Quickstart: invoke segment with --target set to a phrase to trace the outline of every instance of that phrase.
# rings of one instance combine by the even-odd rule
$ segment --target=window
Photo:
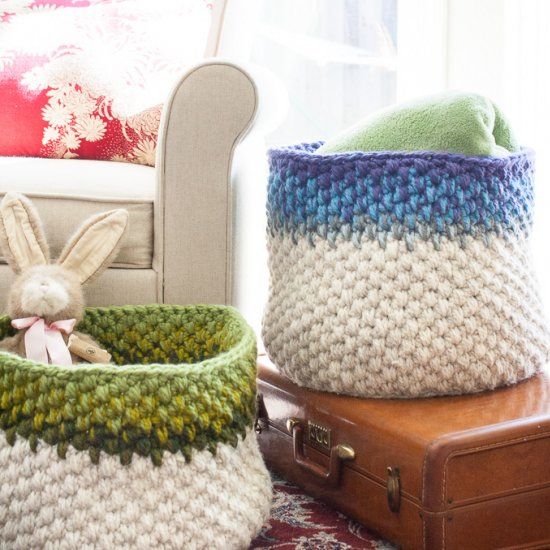
[[[269,138],[269,145],[303,141],[315,141],[331,136],[370,112],[393,103],[396,99],[396,80],[397,0],[259,0],[252,5],[248,2],[229,3],[229,7],[240,4],[240,8],[227,23],[237,25],[240,33],[233,35],[229,45],[225,39],[222,54],[229,53],[270,69],[285,85],[289,95],[289,111],[286,120]],[[248,37],[241,34],[246,23]]]
[[[397,0],[374,0],[370,1],[352,0],[263,0],[250,60],[268,68],[284,82],[289,94],[290,106],[287,120],[270,138],[270,143],[287,143],[299,141],[315,141],[335,134],[370,112],[394,103],[396,99],[396,37],[397,29],[396,10]]]

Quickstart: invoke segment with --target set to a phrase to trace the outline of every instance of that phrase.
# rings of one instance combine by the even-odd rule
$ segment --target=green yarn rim
[[[102,450],[110,455],[118,455],[122,464],[129,464],[134,453],[150,457],[155,465],[161,465],[164,452],[181,453],[190,461],[193,449],[215,452],[218,443],[228,443],[235,446],[253,424],[255,411],[256,339],[253,331],[235,308],[209,305],[189,306],[150,305],[101,308],[87,308],[78,330],[89,334],[112,354],[115,364],[82,364],[70,366],[46,365],[0,351],[0,429],[4,431],[8,442],[13,445],[17,435],[26,438],[34,451],[39,440],[55,447],[63,459],[70,445],[79,451],[88,451],[93,462],[97,464]],[[12,333],[9,317],[2,316],[0,320],[0,339]]]

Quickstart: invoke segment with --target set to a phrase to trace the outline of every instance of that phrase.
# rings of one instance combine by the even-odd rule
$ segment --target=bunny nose
[[[48,289],[49,288],[49,284],[45,283],[41,283],[40,285],[40,289],[44,291]]]

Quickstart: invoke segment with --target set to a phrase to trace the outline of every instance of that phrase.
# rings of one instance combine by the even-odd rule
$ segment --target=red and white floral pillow
[[[112,160],[154,165],[157,137],[162,103],[184,69],[202,58],[210,24],[210,4],[204,0],[0,0],[0,155]]]

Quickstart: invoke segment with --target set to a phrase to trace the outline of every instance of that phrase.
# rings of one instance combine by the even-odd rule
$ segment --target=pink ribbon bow
[[[61,333],[70,334],[73,330],[76,319],[59,320],[46,325],[44,319],[36,316],[32,317],[14,319],[11,323],[13,327],[20,330],[28,327],[28,329],[25,334],[25,350],[27,358],[39,362],[56,364],[61,365],[72,365],[71,355]]]

